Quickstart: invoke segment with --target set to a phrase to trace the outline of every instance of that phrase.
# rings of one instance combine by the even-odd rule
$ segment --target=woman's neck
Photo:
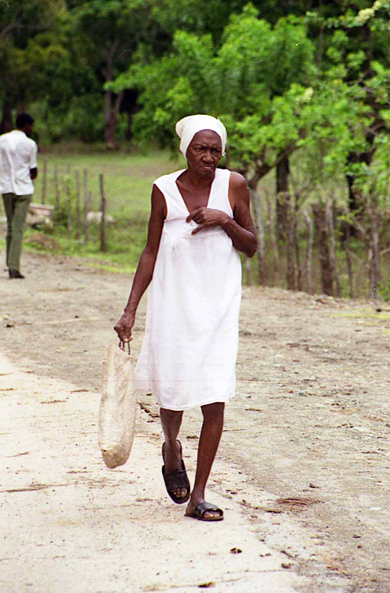
[[[215,177],[215,171],[208,173],[205,175],[199,175],[198,172],[187,169],[182,175],[180,181],[185,184],[187,184],[201,188],[209,188],[211,185]]]

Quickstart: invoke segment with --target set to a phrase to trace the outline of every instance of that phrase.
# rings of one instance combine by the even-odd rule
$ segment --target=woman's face
[[[215,171],[222,156],[222,144],[220,136],[217,133],[210,130],[204,130],[195,134],[191,142],[188,147],[186,155],[189,170],[196,173],[202,177],[214,177]]]

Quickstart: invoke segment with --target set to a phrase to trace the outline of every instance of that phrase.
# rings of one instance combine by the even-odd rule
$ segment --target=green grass
[[[43,228],[36,231],[29,228],[26,232],[26,239],[30,239],[38,232],[49,234],[59,245],[59,253],[66,255],[74,255],[96,260],[92,265],[113,271],[133,272],[146,241],[147,224],[150,210],[150,199],[153,181],[160,176],[178,169],[184,166],[184,160],[173,161],[168,151],[154,151],[146,155],[133,149],[127,149],[117,152],[107,152],[101,146],[86,147],[80,144],[60,145],[39,154],[39,174],[35,184],[35,191],[33,202],[56,205],[55,171],[58,171],[59,200],[60,206],[55,216],[56,222],[53,230]],[[114,218],[115,223],[106,227],[107,250],[104,254],[99,251],[99,225],[90,225],[88,242],[76,240],[75,219],[77,184],[77,173],[79,178],[82,205],[84,194],[84,171],[87,171],[87,190],[91,195],[90,210],[98,211],[100,207],[100,198],[99,175],[104,174],[104,188],[107,204],[107,213]],[[72,215],[72,232],[67,231],[67,213],[69,209],[68,187],[70,192],[70,200]],[[41,246],[26,243],[25,248],[30,251],[43,251]],[[43,179],[46,162],[46,189],[44,198]]]
[[[84,170],[88,171],[88,189],[92,194],[92,203],[93,209],[97,210],[100,204],[99,175],[104,174],[104,187],[107,198],[108,212],[113,215],[123,206],[127,215],[133,215],[136,211],[149,212],[152,182],[159,176],[174,171],[183,165],[172,160],[168,152],[156,151],[147,155],[138,152],[115,152],[99,151],[95,148],[94,152],[83,154],[77,153],[47,152],[40,154],[39,163],[39,175],[35,185],[36,189],[34,199],[38,203],[42,201],[42,191],[44,160],[47,164],[46,202],[54,205],[55,197],[54,172],[58,166],[59,181],[61,196],[65,196],[65,185],[68,180],[74,192],[76,185],[76,172],[79,172],[82,191]]]

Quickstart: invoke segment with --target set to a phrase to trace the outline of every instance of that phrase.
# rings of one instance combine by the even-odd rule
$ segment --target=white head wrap
[[[220,120],[208,115],[199,114],[197,115],[187,116],[177,122],[175,128],[177,134],[181,140],[180,143],[180,150],[185,158],[188,147],[196,133],[205,130],[210,130],[216,132],[221,139],[222,145],[222,153],[225,154],[225,149],[227,138],[226,128]]]

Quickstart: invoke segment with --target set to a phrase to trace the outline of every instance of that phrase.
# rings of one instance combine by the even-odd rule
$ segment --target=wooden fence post
[[[287,268],[286,277],[288,290],[296,290],[295,260],[296,251],[295,248],[295,234],[296,216],[291,207],[290,195],[286,193],[284,194],[285,201],[285,230],[287,237]]]
[[[84,202],[85,200],[87,195],[88,189],[88,171],[89,170],[85,169],[83,171],[83,184]]]
[[[90,197],[88,193],[88,170],[84,168],[83,173],[83,222],[84,240],[87,244],[89,239],[89,235],[88,214],[90,201]]]
[[[47,160],[43,158],[43,165],[42,182],[42,186],[41,203],[44,204],[46,203],[46,199],[47,179]]]
[[[72,226],[71,205],[71,195],[70,180],[66,178],[66,184],[67,204],[67,229],[69,233],[69,235],[72,231]]]
[[[274,262],[274,272],[273,283],[276,287],[278,283],[279,267],[279,256],[277,243],[275,233],[275,224],[271,201],[267,192],[265,192],[266,199],[268,212],[270,236]]]
[[[106,230],[105,226],[106,222],[106,200],[104,192],[104,178],[103,174],[100,174],[99,177],[100,194],[101,200],[101,209],[100,207],[101,212],[100,235],[100,252],[106,252]]]
[[[312,262],[313,240],[313,223],[306,210],[304,210],[303,215],[306,223],[308,227],[308,232],[309,232],[307,249],[306,258],[306,264],[307,286],[307,291],[309,294],[313,294],[312,275]]]
[[[340,297],[341,295],[341,288],[340,281],[337,268],[336,249],[334,231],[333,217],[332,210],[330,206],[329,198],[327,195],[326,200],[326,214],[329,231],[330,241],[330,249],[329,253],[330,257],[330,262],[332,267],[332,271],[335,282],[336,288],[336,295]]]
[[[59,210],[60,202],[59,180],[58,171],[58,165],[55,165],[54,172],[54,179],[55,199],[55,207],[57,211]]]
[[[378,210],[377,205],[378,199],[376,193],[375,194],[376,188],[375,187],[370,192],[367,201],[367,209],[370,219],[371,226],[370,249],[371,256],[370,261],[370,297],[377,300],[378,294],[378,287],[380,279],[379,256],[378,220]]]
[[[301,263],[300,248],[298,236],[299,212],[299,193],[294,193],[293,224],[293,230],[292,228],[295,256],[295,260],[297,272],[296,278],[297,288],[299,291],[303,291],[303,272]]]
[[[81,230],[80,209],[80,175],[78,169],[75,174],[76,182],[76,239],[80,241],[81,234]]]
[[[89,239],[89,225],[88,216],[91,200],[91,195],[88,191],[84,198],[84,239],[85,243],[88,243]]]
[[[354,287],[353,268],[351,250],[350,244],[351,230],[351,224],[348,218],[348,212],[346,207],[343,212],[345,219],[345,249],[347,266],[349,285],[349,296],[352,300],[354,297]]]

